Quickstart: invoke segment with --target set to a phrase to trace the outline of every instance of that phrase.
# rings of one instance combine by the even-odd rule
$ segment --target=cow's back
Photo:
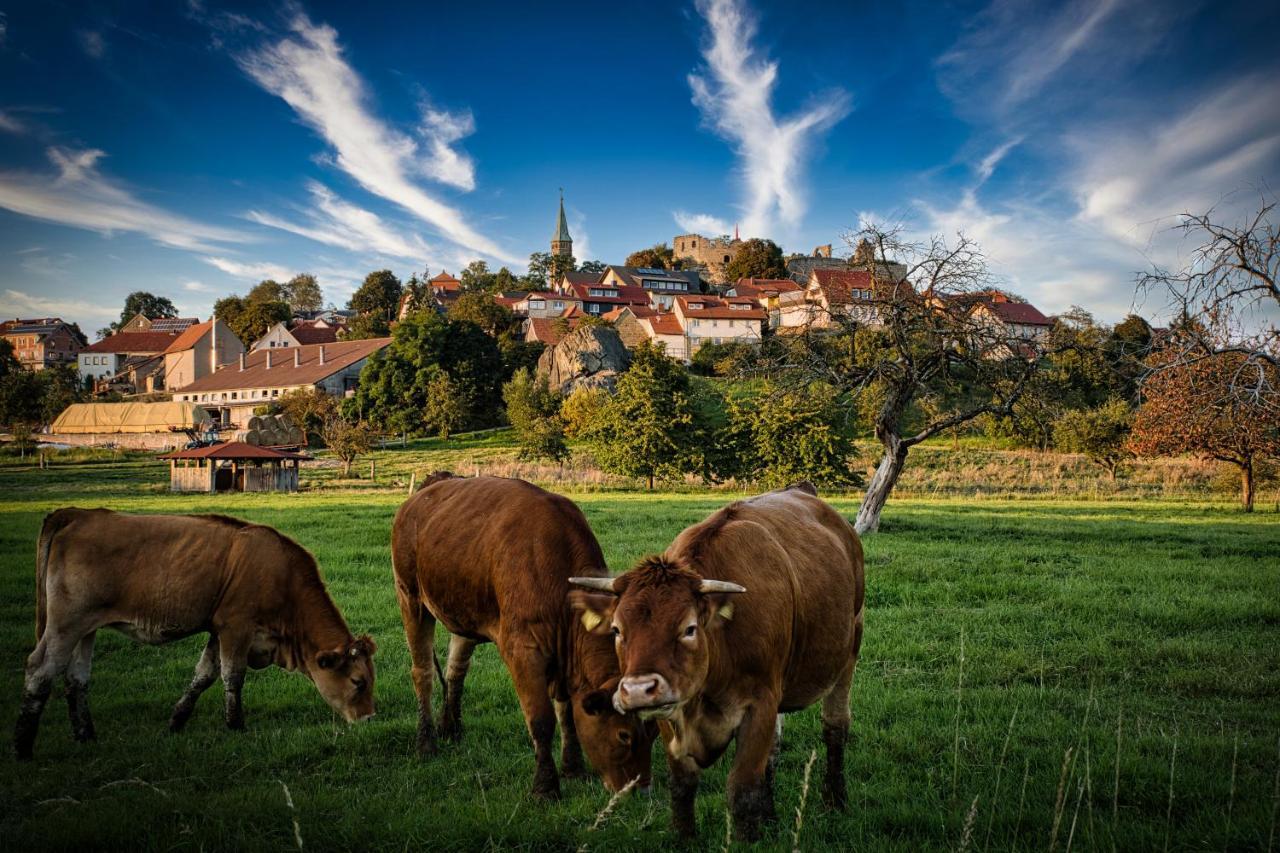
[[[747,593],[734,597],[732,618],[724,625],[724,636],[713,658],[708,684],[730,684],[747,672],[768,679],[775,675],[781,680],[783,711],[803,708],[819,698],[849,659],[864,596],[862,547],[851,525],[823,501],[798,489],[787,489],[732,504],[700,524],[684,530],[668,550],[668,557],[686,562],[706,578],[732,581],[746,587]]]
[[[495,477],[443,478],[421,489],[402,505],[395,519],[392,538],[393,562],[399,587],[421,601],[450,632],[477,639],[497,640],[499,631],[548,631],[564,619],[569,577],[576,574],[600,574],[604,568],[603,555],[582,514],[572,502],[523,481]]]
[[[49,541],[43,544],[46,576],[42,579],[46,590],[58,593],[49,597],[49,608],[74,610],[87,622],[143,624],[138,639],[162,641],[205,630],[227,587],[227,555],[246,523],[219,516],[131,515],[101,509],[89,510],[70,508],[57,511],[46,523]]]

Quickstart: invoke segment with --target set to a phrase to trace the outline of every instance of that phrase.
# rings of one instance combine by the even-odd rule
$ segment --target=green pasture
[[[868,590],[866,636],[853,690],[853,736],[847,759],[851,806],[845,814],[823,810],[816,786],[822,758],[817,707],[788,717],[777,790],[780,821],[758,848],[790,850],[810,751],[820,754],[797,843],[801,849],[1263,850],[1280,848],[1280,524],[1274,511],[1245,516],[1226,503],[951,499],[892,500],[881,532],[866,539]],[[534,764],[513,689],[491,646],[479,649],[467,686],[464,740],[424,763],[411,754],[417,713],[390,575],[388,531],[405,488],[320,488],[293,495],[172,496],[163,467],[134,457],[89,456],[47,471],[17,463],[0,467],[0,722],[7,738],[16,716],[24,661],[33,644],[33,548],[43,514],[59,505],[102,506],[133,512],[222,512],[275,526],[315,552],[334,597],[354,629],[378,640],[377,719],[352,728],[336,720],[306,680],[274,669],[250,674],[245,687],[246,733],[223,729],[220,686],[212,687],[182,735],[167,734],[169,711],[190,678],[203,638],[151,649],[103,631],[98,638],[91,696],[99,740],[83,746],[72,742],[64,704],[51,700],[31,764],[0,756],[0,846],[8,849],[281,850],[305,850],[662,849],[671,846],[664,764],[656,749],[654,795],[628,797],[591,829],[610,797],[596,781],[568,781],[562,801],[546,805],[527,796]],[[601,492],[575,492],[616,571],[665,546],[678,531],[734,498],[726,493]],[[731,754],[705,774],[698,804],[701,850],[725,846],[724,779]],[[836,507],[851,517],[857,500],[840,497]]]

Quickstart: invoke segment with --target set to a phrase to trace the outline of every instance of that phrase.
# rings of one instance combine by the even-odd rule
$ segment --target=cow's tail
[[[49,559],[54,536],[69,522],[66,514],[60,510],[49,514],[44,519],[37,547],[36,574],[36,637],[37,643],[42,638],[47,622],[47,580]]]

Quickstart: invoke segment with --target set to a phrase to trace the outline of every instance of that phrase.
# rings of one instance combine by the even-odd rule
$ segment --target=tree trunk
[[[884,453],[873,477],[868,486],[855,521],[855,530],[860,535],[874,532],[878,529],[882,510],[903,469],[908,449],[896,435],[887,435],[884,440]]]
[[[349,479],[352,462],[354,460],[348,459],[343,459],[343,477]]]
[[[648,473],[648,490],[653,491],[654,487],[655,477],[653,473]]]
[[[1244,512],[1252,512],[1254,508],[1254,496],[1255,492],[1254,473],[1252,459],[1248,459],[1241,466],[1241,492],[1242,508]]]

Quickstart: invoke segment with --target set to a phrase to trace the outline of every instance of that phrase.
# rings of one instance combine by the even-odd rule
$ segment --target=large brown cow
[[[706,520],[684,530],[661,556],[651,557],[617,579],[575,578],[574,583],[593,591],[575,590],[570,597],[594,631],[613,635],[623,675],[614,698],[616,708],[659,720],[669,762],[674,826],[682,835],[695,834],[694,804],[699,771],[714,762],[736,736],[737,749],[727,786],[737,837],[750,840],[758,836],[761,819],[773,818],[772,759],[778,714],[802,709],[821,699],[826,759],[824,798],[836,808],[845,805],[843,754],[849,726],[849,692],[861,640],[864,579],[862,547],[853,528],[805,484],[729,505]]]
[[[232,729],[244,728],[241,694],[246,667],[262,668],[272,664],[307,675],[327,702],[350,723],[374,715],[374,643],[369,637],[354,637],[327,592],[311,554],[272,528],[217,515],[128,515],[100,509],[63,508],[45,517],[37,548],[37,646],[27,661],[23,697],[14,735],[18,757],[30,759],[40,718],[56,677],[64,675],[74,736],[81,742],[95,737],[86,697],[96,630],[112,628],[142,643],[161,644],[203,632],[210,634],[190,685],[174,708],[170,730],[179,731],[191,715],[199,697],[220,674],[225,686],[225,722]]]
[[[397,594],[412,660],[412,679],[419,702],[418,750],[421,755],[435,752],[437,734],[431,718],[435,625],[438,620],[451,634],[439,736],[454,741],[461,736],[461,692],[474,648],[481,642],[494,642],[512,677],[536,753],[535,795],[558,797],[559,784],[551,749],[557,717],[561,728],[561,764],[566,776],[582,772],[580,742],[608,788],[615,791],[639,776],[641,785],[649,784],[653,727],[615,710],[611,698],[619,677],[612,641],[585,631],[566,599],[571,575],[603,576],[605,559],[583,515],[573,502],[522,481],[495,477],[461,478],[439,472],[400,508],[393,525],[392,548]]]

